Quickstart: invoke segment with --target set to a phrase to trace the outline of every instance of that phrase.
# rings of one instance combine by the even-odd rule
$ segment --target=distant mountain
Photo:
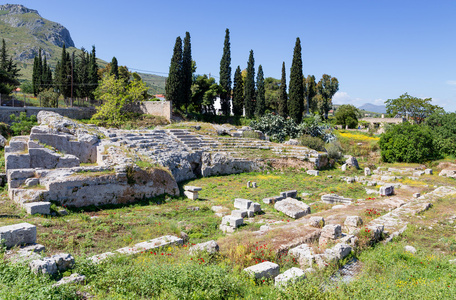
[[[359,107],[358,108],[362,110],[368,111],[369,112],[382,113],[386,113],[386,106],[382,105],[376,105],[368,103],[366,103]]]
[[[18,62],[18,66],[22,75],[19,79],[22,81],[27,80],[31,81],[33,68],[33,60],[41,47],[42,53],[45,57],[53,70],[61,54],[61,47],[65,44],[69,53],[75,51],[76,56],[81,50],[74,48],[75,44],[68,29],[58,23],[50,21],[41,17],[37,10],[30,9],[18,4],[6,4],[0,6],[0,38],[5,39],[6,45],[10,55]],[[164,87],[165,77],[154,75],[138,73],[148,85],[150,88],[150,93],[156,94],[164,92]],[[100,67],[106,66],[107,62],[99,58],[98,63]],[[108,61],[112,60],[109,57]]]

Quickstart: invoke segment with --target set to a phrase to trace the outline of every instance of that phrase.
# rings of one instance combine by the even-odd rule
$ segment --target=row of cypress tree
[[[51,68],[47,61],[46,56],[43,57],[41,48],[38,54],[34,59],[32,78],[33,93],[36,97],[40,92],[51,89],[67,98],[71,97],[88,98],[93,98],[93,91],[97,88],[99,79],[98,70],[98,66],[96,60],[96,56],[95,45],[90,53],[83,48],[77,56],[75,52],[69,53],[63,44],[61,56],[57,63],[53,74]]]

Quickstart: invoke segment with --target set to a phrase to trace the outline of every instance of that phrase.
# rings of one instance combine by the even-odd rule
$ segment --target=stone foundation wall
[[[90,119],[96,111],[94,108],[81,108],[77,107],[69,108],[59,108],[37,107],[0,107],[0,122],[11,124],[10,115],[13,114],[17,116],[22,112],[26,113],[29,118],[32,115],[37,115],[39,111],[51,111],[72,119],[78,119],[76,120],[85,119]]]
[[[147,114],[164,117],[169,121],[171,120],[172,110],[172,102],[170,101],[145,101],[140,104],[139,103],[139,107],[142,112],[142,113]]]

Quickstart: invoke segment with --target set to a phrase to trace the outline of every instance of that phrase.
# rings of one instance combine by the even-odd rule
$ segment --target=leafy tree
[[[230,115],[230,109],[231,87],[231,62],[230,39],[230,34],[229,29],[226,29],[226,33],[225,38],[222,58],[220,64],[220,84],[222,91],[220,95],[221,108],[223,115]]]
[[[233,92],[233,114],[236,116],[240,116],[243,114],[244,98],[244,85],[240,67],[239,65],[236,70],[234,75]]]
[[[425,119],[427,117],[435,112],[442,111],[443,109],[436,105],[431,105],[432,98],[427,98],[423,99],[411,96],[406,93],[395,99],[389,99],[385,102],[386,104],[387,113],[393,116],[398,115],[396,114],[408,115],[418,124],[422,123]]]
[[[339,89],[339,84],[337,78],[331,76],[324,73],[322,77],[316,87],[317,93],[321,96],[317,98],[318,108],[320,115],[327,119],[329,110],[331,110],[332,104],[332,98]]]
[[[263,116],[265,112],[266,107],[265,102],[265,90],[264,75],[263,70],[261,65],[259,65],[257,79],[256,84],[257,88],[256,93],[256,100],[255,115],[259,117]]]
[[[287,106],[289,116],[297,123],[300,123],[302,119],[304,95],[303,84],[303,70],[301,50],[301,45],[299,37],[296,40],[290,74],[289,95]]]
[[[119,73],[118,62],[116,58],[117,57],[113,57],[111,63],[111,67],[109,76],[110,75],[112,75],[116,78],[114,79],[119,79]]]
[[[210,77],[210,78],[206,75],[200,75],[196,77],[192,86],[192,102],[194,106],[198,112],[202,112],[208,114],[215,114],[214,103],[216,96],[219,95],[222,89],[216,82],[214,78]]]
[[[144,100],[144,92],[148,89],[145,83],[141,80],[134,79],[128,83],[121,79],[116,79],[114,75],[105,75],[99,85],[95,93],[98,98],[102,100],[103,104],[97,108],[97,113],[92,118],[96,120],[101,120],[105,121],[109,124],[118,125],[126,119],[129,106],[135,102]]]
[[[185,106],[186,110],[191,101],[192,92],[191,89],[193,78],[192,58],[191,51],[191,41],[189,32],[186,32],[186,35],[184,39],[183,53],[182,64],[182,104]]]
[[[280,81],[281,80],[270,77],[266,77],[264,80],[265,89],[265,93],[266,109],[272,111],[277,111],[278,109],[279,98],[280,86]]]
[[[438,153],[435,148],[432,133],[429,127],[421,125],[413,125],[408,122],[391,126],[381,137],[379,142],[382,160],[386,162],[396,162],[419,163],[431,160],[437,157]]]
[[[318,110],[317,102],[314,99],[317,93],[316,86],[316,80],[314,75],[308,75],[306,80],[304,77],[304,93],[305,107],[306,113],[315,112]]]
[[[354,106],[349,104],[347,105],[340,105],[335,114],[336,122],[336,124],[341,125],[342,125],[344,129],[347,125],[350,128],[356,128],[358,125],[358,118],[360,114],[360,111]]]
[[[180,37],[177,37],[174,48],[169,70],[168,78],[166,82],[165,90],[166,98],[173,101],[175,107],[179,109],[182,103],[182,58],[183,60],[182,53],[182,41]]]
[[[20,70],[17,65],[9,55],[6,46],[5,40],[2,38],[2,46],[0,52],[0,94],[10,94],[16,87],[20,85],[18,78],[20,76],[19,72]]]
[[[287,94],[286,77],[285,62],[283,62],[282,67],[282,72],[281,77],[279,94],[278,103],[278,111],[279,115],[285,118],[288,114],[287,104],[288,96]]]
[[[245,113],[246,118],[252,118],[254,114],[255,110],[255,74],[254,63],[253,50],[250,50],[249,59],[247,65],[247,71],[244,86],[244,97],[245,105],[244,103]]]
[[[434,140],[434,144],[437,149],[441,155],[449,155],[456,156],[456,113],[437,112],[427,117],[424,124],[430,127]]]

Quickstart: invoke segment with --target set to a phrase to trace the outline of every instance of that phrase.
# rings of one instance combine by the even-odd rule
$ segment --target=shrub
[[[324,141],[321,139],[317,137],[313,137],[309,135],[303,135],[298,139],[301,146],[303,146],[319,151],[325,151],[324,145],[325,145]]]
[[[437,158],[438,153],[435,148],[432,134],[428,126],[420,125],[413,125],[407,122],[405,123],[393,126],[389,129],[381,136],[380,141],[381,156],[383,161],[388,162],[406,162],[410,163],[415,162],[419,163]]]
[[[43,107],[57,107],[58,102],[59,94],[53,91],[55,90],[51,89],[48,89],[41,92],[40,95]]]
[[[342,125],[343,127],[347,126],[350,128],[356,128],[358,125],[358,117],[360,113],[358,109],[352,105],[341,105],[337,110],[335,114],[335,117],[338,125]]]
[[[0,123],[0,134],[6,138],[12,135],[12,130],[11,130],[9,125],[5,123],[1,122]]]
[[[342,148],[339,141],[333,141],[326,146],[327,154],[328,152],[328,157],[334,159],[338,160],[339,159],[342,157]]]
[[[425,124],[429,126],[432,132],[432,135],[434,138],[435,145],[440,154],[445,155],[451,155],[456,156],[456,149],[454,145],[456,144],[456,113],[445,113],[441,114],[435,113],[426,119]]]
[[[25,112],[21,112],[18,118],[15,114],[10,114],[10,118],[13,122],[13,124],[9,127],[12,131],[14,136],[19,135],[26,135],[30,134],[31,128],[36,125],[37,125],[37,119],[35,115],[31,115],[30,117],[27,117]]]

